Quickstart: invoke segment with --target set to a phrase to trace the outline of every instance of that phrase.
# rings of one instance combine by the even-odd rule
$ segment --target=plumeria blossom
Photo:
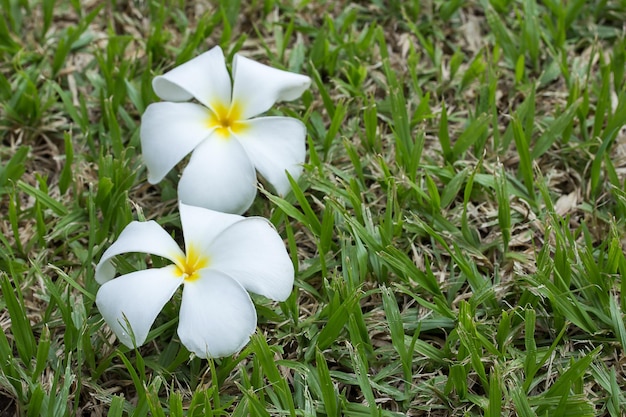
[[[178,335],[183,345],[200,357],[223,357],[235,353],[245,345],[256,328],[256,311],[247,291],[283,302],[291,293],[294,277],[294,268],[280,236],[266,219],[222,213],[180,203],[180,212],[185,248],[184,253],[171,236],[154,221],[132,221],[122,232],[117,240],[106,250],[96,268],[95,275],[97,282],[102,284],[96,296],[96,303],[104,319],[122,343],[129,347],[143,345],[158,314],[179,286],[183,286],[178,329]],[[115,256],[131,252],[141,252],[159,256],[171,260],[171,265],[132,272],[118,277],[112,260]]]
[[[140,133],[143,155],[148,171],[148,182],[159,183],[167,173],[188,154],[192,152],[189,162],[183,172],[178,185],[178,198],[184,203],[230,213],[241,214],[249,208],[256,195],[256,169],[282,196],[290,191],[290,186],[286,172],[296,179],[301,173],[305,155],[306,128],[301,121],[288,117],[255,117],[267,111],[278,101],[296,99],[309,87],[311,80],[306,76],[272,68],[235,53],[232,65],[232,86],[221,47],[214,48],[154,79],[152,84],[155,92],[164,101],[149,105],[142,117]]]

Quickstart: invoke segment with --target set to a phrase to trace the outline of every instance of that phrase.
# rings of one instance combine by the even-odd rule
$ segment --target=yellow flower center
[[[225,138],[229,137],[231,133],[237,134],[243,131],[247,126],[245,120],[241,120],[242,112],[241,106],[237,102],[233,102],[230,107],[228,107],[220,103],[213,103],[213,109],[210,113],[207,123],[210,128],[216,128],[216,132]]]
[[[187,249],[186,257],[177,259],[176,266],[176,276],[181,277],[187,282],[193,281],[199,278],[198,271],[208,266],[209,264],[209,256],[204,256],[197,252],[193,246],[189,245]]]

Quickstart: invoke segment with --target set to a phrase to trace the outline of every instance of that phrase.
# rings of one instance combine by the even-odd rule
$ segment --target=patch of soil
[[[2,393],[0,393],[0,417],[13,417],[17,415],[16,405],[14,399],[6,396]]]

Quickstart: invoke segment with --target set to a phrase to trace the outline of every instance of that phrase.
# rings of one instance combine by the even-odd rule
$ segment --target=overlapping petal
[[[223,50],[217,46],[210,50],[190,60],[153,80],[153,88],[155,92],[161,99],[176,102],[189,100],[193,97],[208,107],[215,111],[216,109],[212,107],[213,103],[218,102],[224,106],[231,102],[231,81],[226,67]]]
[[[96,297],[97,306],[103,317],[123,344],[132,348],[134,335],[134,342],[138,347],[145,342],[148,333],[158,314],[166,303],[172,296],[183,280],[175,274],[176,268],[173,264],[163,268],[157,268],[130,273],[104,283],[100,288]]]
[[[277,69],[268,66],[257,62],[240,55],[236,54],[233,61],[233,85],[232,100],[242,108],[242,118],[247,119],[265,112],[277,101],[293,100],[301,96],[304,91],[310,86],[311,81],[309,77],[303,75]]]
[[[208,252],[207,250],[216,237],[220,235],[222,231],[231,225],[244,219],[242,216],[210,210],[181,203],[179,209],[185,244],[188,246],[193,246],[197,250],[203,252]]]
[[[200,105],[192,103],[182,103],[160,102],[151,104],[143,114],[140,133],[143,157],[148,170],[148,181],[153,184],[160,182],[167,173],[180,161],[212,133],[213,129],[209,128],[208,121],[211,113],[208,109]]]
[[[140,222],[134,221],[127,225],[118,238],[104,253],[95,270],[95,278],[98,283],[103,284],[115,277],[115,269],[111,261],[114,256],[125,253],[138,252],[151,254],[167,258],[173,261],[182,257],[184,258],[184,254],[177,244],[165,230],[154,221]]]
[[[236,280],[248,291],[279,301],[284,301],[290,294],[292,289],[294,276],[294,268],[283,241],[270,222],[263,218],[257,217],[252,217],[233,224],[222,232],[213,242],[209,250],[211,254],[211,269],[220,271]],[[232,261],[237,258],[237,262]]]
[[[181,306],[178,333],[182,343],[191,351],[201,358],[229,356],[241,349],[249,340],[250,335],[256,330],[256,312],[248,294],[241,285],[229,277],[218,272],[203,270],[200,277],[196,280],[186,283],[183,290],[183,300]]]
[[[223,212],[240,214],[246,211],[252,203],[256,195],[256,175],[253,165],[239,141],[223,138],[220,134],[216,133],[200,144],[194,151],[186,168],[179,182],[178,189],[179,200],[186,204],[203,207]]]
[[[261,117],[247,121],[247,128],[236,135],[243,146],[256,169],[275,189],[281,195],[287,194],[291,188],[285,171],[289,172],[292,177],[297,180],[301,173],[306,153],[305,143],[306,129],[305,125],[297,119],[285,117]]]

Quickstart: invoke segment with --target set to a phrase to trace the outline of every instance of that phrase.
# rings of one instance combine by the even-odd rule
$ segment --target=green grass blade
[[[117,395],[111,396],[111,401],[107,415],[107,417],[122,417],[123,415],[125,402],[123,397]]]
[[[512,122],[513,130],[513,134],[520,161],[518,171],[524,182],[529,200],[534,202],[534,177],[533,172],[534,172],[530,150],[530,145],[527,133],[523,130],[521,122],[517,118],[513,117]]]
[[[502,236],[502,245],[503,243],[502,253],[506,254],[508,252],[509,244],[511,237],[511,212],[508,188],[508,183],[506,173],[504,166],[500,164],[500,169],[495,174],[495,183],[496,199],[498,203],[498,222]]]
[[[531,159],[536,160],[542,155],[561,137],[563,132],[572,125],[576,113],[582,101],[579,99],[573,103],[555,119],[535,143],[531,152]]]
[[[50,196],[45,192],[30,185],[22,181],[17,181],[18,188],[33,197],[44,206],[52,210],[56,215],[60,216],[64,216],[68,214],[67,208],[62,204]]]
[[[482,114],[470,123],[460,136],[456,140],[453,146],[452,151],[453,155],[458,158],[472,146],[484,135],[488,128],[491,118],[488,114]]]
[[[333,383],[324,354],[318,348],[316,351],[316,362],[323,402],[325,411],[328,417],[339,417],[340,414],[337,400],[338,396]]]
[[[279,371],[272,352],[265,339],[262,335],[258,334],[252,336],[252,344],[255,355],[262,367],[264,374],[276,393],[280,404],[275,404],[275,406],[292,416],[295,416],[295,408],[291,392],[287,383]]]
[[[370,412],[369,415],[373,417],[378,417],[379,413],[374,394],[372,388],[372,384],[368,376],[369,375],[368,362],[361,345],[351,346],[353,345],[348,345],[351,360],[354,365],[354,367],[358,384],[364,397]]]
[[[6,273],[0,272],[0,287],[2,290],[2,296],[11,319],[11,332],[15,340],[16,347],[21,359],[25,363],[30,363],[31,359],[36,357],[36,350],[37,346],[31,325],[28,319],[21,290],[18,285],[12,284],[10,279]]]

